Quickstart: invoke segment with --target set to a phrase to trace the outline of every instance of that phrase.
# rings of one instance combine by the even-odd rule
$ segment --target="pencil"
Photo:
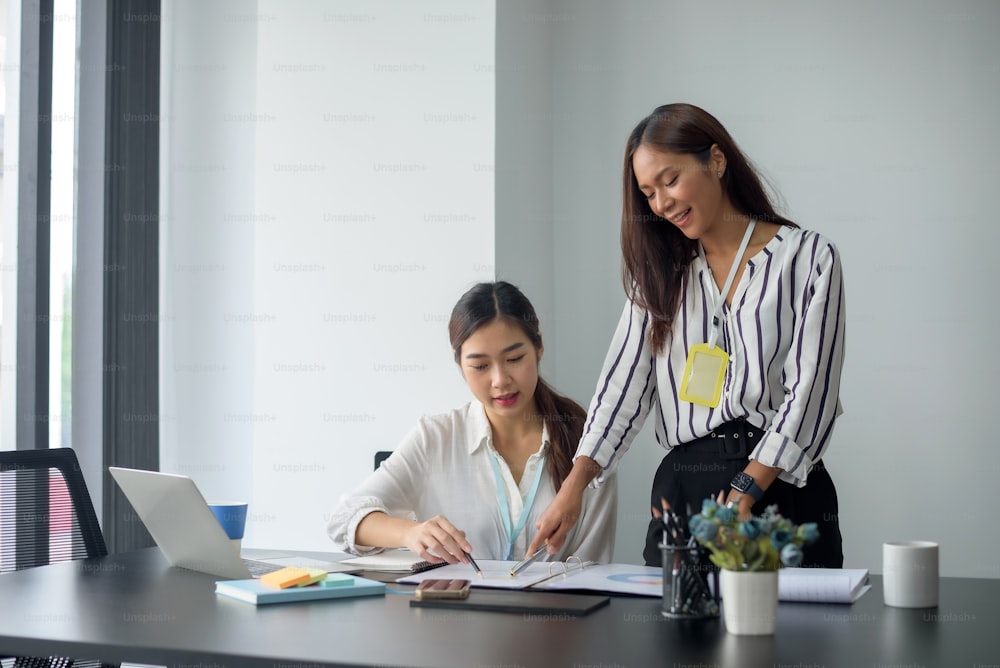
[[[471,554],[463,551],[464,554],[469,561],[470,564],[478,574],[481,579],[485,577],[481,569],[473,558]]]
[[[546,552],[546,545],[544,545],[510,569],[510,576],[515,576],[540,557]]]

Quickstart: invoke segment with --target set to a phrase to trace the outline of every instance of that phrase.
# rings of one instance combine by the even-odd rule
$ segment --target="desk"
[[[995,665],[1000,657],[1000,580],[942,578],[939,609],[906,610],[883,607],[880,577],[873,577],[873,589],[854,606],[781,603],[775,637],[739,637],[726,634],[720,621],[679,623],[661,618],[659,599],[613,597],[610,605],[582,618],[535,618],[525,615],[409,608],[409,595],[392,593],[379,597],[259,607],[214,595],[215,577],[168,567],[157,549],[66,563],[0,575],[0,653],[58,655],[159,664],[179,668],[308,668],[338,665],[499,667],[730,666],[927,666],[969,667]]]

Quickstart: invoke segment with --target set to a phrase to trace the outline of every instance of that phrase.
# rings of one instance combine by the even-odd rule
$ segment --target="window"
[[[52,78],[50,228],[49,319],[49,447],[71,447],[71,390],[72,292],[74,229],[74,207],[76,160],[76,75],[77,69],[76,0],[54,0],[52,19]]]

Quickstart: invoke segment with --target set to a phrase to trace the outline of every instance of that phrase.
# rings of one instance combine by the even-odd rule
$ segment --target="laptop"
[[[289,565],[321,567],[333,572],[353,570],[334,562],[324,562],[310,558],[285,555],[267,559],[253,560],[242,559],[192,479],[188,476],[120,467],[109,467],[110,473],[129,501],[171,566],[184,568],[231,579],[248,579]]]

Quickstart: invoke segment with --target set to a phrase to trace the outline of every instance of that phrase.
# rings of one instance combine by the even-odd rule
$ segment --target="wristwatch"
[[[760,500],[764,494],[764,490],[757,485],[753,477],[742,471],[736,473],[731,482],[731,487],[739,492],[747,494],[753,498],[755,502]]]

